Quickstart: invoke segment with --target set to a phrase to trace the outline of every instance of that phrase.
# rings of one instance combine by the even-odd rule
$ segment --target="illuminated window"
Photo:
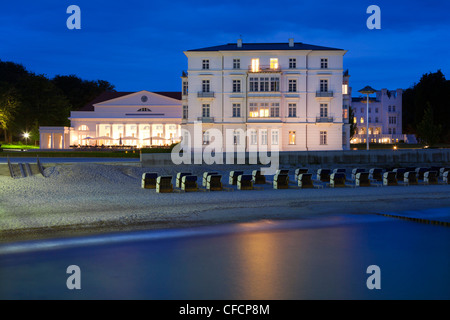
[[[363,124],[364,123],[364,119],[362,116],[360,119],[360,123]]]
[[[354,124],[355,123],[357,123],[357,118],[355,116],[353,119]]]
[[[254,118],[255,118],[259,116],[257,104],[255,103],[250,103],[249,106],[249,117]]]
[[[251,68],[252,72],[259,72],[260,68],[259,70],[259,58],[255,58],[251,60]]]
[[[342,87],[342,94],[348,94],[348,85],[347,84],[343,84]]]
[[[80,131],[87,131],[88,129],[89,128],[85,125],[81,125],[79,128]]]
[[[291,145],[295,145],[296,143],[296,132],[294,131],[289,131],[289,144]]]
[[[278,58],[270,58],[270,69],[278,69]]]
[[[268,103],[261,103],[261,107],[259,109],[259,117],[269,117],[269,112]]]

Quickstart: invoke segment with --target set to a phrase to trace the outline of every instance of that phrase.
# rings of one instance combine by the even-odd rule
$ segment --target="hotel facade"
[[[67,149],[71,147],[86,146],[122,146],[145,147],[167,145],[180,141],[181,107],[181,94],[177,92],[151,92],[143,90],[138,92],[105,92],[78,111],[72,111],[69,119],[71,123],[71,127],[40,127],[40,149]]]
[[[185,130],[186,138],[197,139],[190,145],[207,147],[211,142],[210,128],[222,133],[222,150],[233,144],[248,151],[252,146],[269,150],[275,147],[280,151],[337,150],[349,150],[349,137],[348,110],[350,95],[348,84],[348,78],[343,69],[343,58],[346,50],[311,45],[295,42],[291,38],[288,43],[244,43],[240,40],[235,43],[185,51],[188,61],[188,70],[182,75],[182,106],[183,110],[181,127]],[[201,123],[202,130],[193,129]]]

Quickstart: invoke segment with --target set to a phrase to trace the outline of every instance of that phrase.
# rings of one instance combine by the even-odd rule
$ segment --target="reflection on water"
[[[269,221],[213,227],[165,231],[155,231],[86,238],[77,241],[34,242],[32,246],[0,247],[0,298],[5,299],[247,299],[450,299],[450,285],[448,271],[450,267],[450,233],[449,228],[375,216],[347,216],[343,215],[325,219],[277,222]],[[66,289],[66,267],[73,264],[81,268],[81,290],[74,291]],[[367,267],[374,264],[381,268],[381,290],[370,290],[366,288]]]

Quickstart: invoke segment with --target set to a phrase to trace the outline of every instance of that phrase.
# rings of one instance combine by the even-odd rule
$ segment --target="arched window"
[[[82,125],[79,127],[79,131],[85,131],[89,130],[87,126],[88,125]]]
[[[136,111],[138,112],[147,112],[152,111],[150,109],[146,108],[141,108]]]

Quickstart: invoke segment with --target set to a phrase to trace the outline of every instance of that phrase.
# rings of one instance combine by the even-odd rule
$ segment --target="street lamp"
[[[369,150],[369,120],[368,122],[369,116],[369,94],[372,94],[376,92],[376,90],[369,86],[367,86],[362,89],[358,91],[362,94],[366,94],[367,96],[367,101],[366,120],[366,136],[367,150]]]
[[[24,133],[23,136],[24,137],[26,141],[26,146],[27,144],[27,140],[29,137],[29,133]]]

